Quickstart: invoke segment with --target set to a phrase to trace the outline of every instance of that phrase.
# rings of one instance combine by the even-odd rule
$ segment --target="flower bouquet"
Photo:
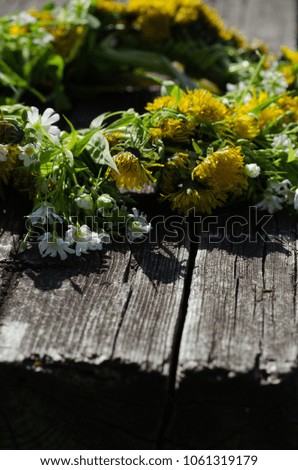
[[[2,186],[8,184],[27,194],[32,201],[32,211],[26,218],[26,233],[20,247],[22,251],[31,244],[36,244],[41,255],[64,259],[71,254],[78,256],[101,248],[113,240],[131,243],[141,240],[150,232],[151,225],[141,207],[136,208],[136,193],[149,188],[157,201],[162,201],[172,210],[185,216],[191,213],[210,214],[220,208],[247,202],[272,214],[284,208],[293,213],[298,209],[298,142],[297,53],[283,46],[281,60],[254,50],[252,60],[240,52],[237,60],[227,68],[238,76],[236,83],[227,81],[229,74],[225,76],[225,92],[219,96],[200,86],[187,89],[177,75],[175,81],[158,79],[162,86],[160,96],[148,102],[144,111],[140,113],[133,109],[101,114],[84,129],[76,130],[68,119],[64,118],[68,130],[62,130],[57,126],[60,116],[50,107],[42,113],[34,106],[25,106],[4,98],[0,119],[0,179]],[[121,42],[119,54],[126,50],[129,36],[131,44],[140,37],[140,48],[149,48],[146,38],[151,31],[149,26],[155,17],[153,12],[160,7],[159,0],[152,2],[152,10],[140,16],[142,1],[132,0],[125,6],[102,0],[99,6],[81,0],[73,0],[64,8],[75,11],[72,27],[64,34],[76,35],[75,48],[69,48],[62,65],[76,68],[82,59],[82,44],[95,38],[94,54],[103,53],[104,47],[97,48],[100,34],[107,34]],[[176,0],[170,3],[166,12],[169,23],[167,42],[177,42],[177,37],[185,31],[185,17],[194,19],[194,28],[200,16],[195,16],[196,7],[203,11],[201,2]],[[52,15],[54,10],[49,10],[51,17],[41,33],[39,22],[23,17],[22,27],[29,28],[28,36],[38,34],[54,34]],[[33,82],[31,69],[26,86],[38,96],[43,90],[39,81]],[[12,64],[2,82],[19,92],[25,88],[9,80],[13,70]],[[46,64],[39,79],[50,77]],[[57,80],[57,93],[66,82]],[[44,49],[53,52],[52,39]],[[221,39],[227,41],[237,41],[233,35]],[[125,41],[119,39],[128,27],[131,33],[125,33]],[[191,71],[185,66],[183,78]],[[125,69],[133,63],[124,61]],[[89,28],[94,28],[92,36],[88,33]],[[109,68],[113,63],[102,61]],[[25,13],[32,17],[40,13]],[[221,30],[217,26],[217,35],[216,42]],[[87,62],[91,57],[86,53]],[[86,29],[80,30],[82,23]],[[97,20],[100,28],[96,29]]]

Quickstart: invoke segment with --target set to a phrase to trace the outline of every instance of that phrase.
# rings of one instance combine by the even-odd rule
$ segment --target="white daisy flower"
[[[20,160],[22,160],[25,167],[29,167],[32,164],[36,162],[36,147],[32,144],[28,144],[23,147],[20,147],[21,152],[18,156]]]
[[[28,216],[27,216],[33,225],[40,223],[44,225],[47,222],[51,224],[52,224],[56,221],[60,223],[64,222],[63,221],[61,217],[55,213],[55,209],[52,205],[47,203],[48,202],[43,202],[39,207]]]
[[[19,24],[24,25],[35,23],[38,21],[37,18],[34,17],[28,13],[24,11],[18,15],[17,19],[19,23]]]
[[[48,256],[52,257],[60,256],[61,260],[65,260],[67,258],[67,254],[74,254],[75,250],[69,247],[69,243],[62,238],[55,235],[49,232],[45,233],[38,238],[40,241],[38,245],[41,256],[44,257]]]
[[[35,106],[31,106],[30,110],[28,112],[28,120],[30,124],[34,126],[39,125],[47,132],[54,143],[59,143],[59,139],[61,132],[58,127],[53,125],[55,123],[60,120],[60,115],[51,108],[47,108],[42,115],[39,114],[39,110]]]
[[[291,141],[287,134],[277,134],[273,139],[273,141],[272,146],[274,150],[288,150],[289,146],[291,143]]]
[[[267,194],[262,201],[258,203],[256,207],[261,210],[267,211],[268,213],[272,214],[280,210],[282,210],[282,204],[283,200],[279,197],[277,195],[271,194]]]
[[[130,243],[134,242],[136,239],[143,238],[145,234],[149,233],[151,229],[151,224],[147,222],[147,219],[145,214],[141,213],[139,213],[137,209],[133,207],[132,212],[133,213],[128,215],[127,228],[127,238],[129,242]]]
[[[108,234],[104,233],[97,233],[92,231],[87,225],[83,225],[79,228],[72,225],[70,225],[66,233],[65,238],[70,245],[75,243],[75,252],[76,256],[81,256],[82,253],[87,254],[89,250],[94,251],[103,249],[103,243],[110,243],[110,238]]]
[[[270,93],[277,95],[286,92],[288,85],[285,76],[281,73],[277,71],[273,70],[264,70],[260,72],[260,75],[262,79],[262,87]]]

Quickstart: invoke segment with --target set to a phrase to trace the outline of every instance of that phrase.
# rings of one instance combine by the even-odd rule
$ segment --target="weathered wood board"
[[[291,418],[291,410],[296,408],[296,384],[298,340],[296,296],[297,282],[297,218],[273,217],[266,227],[267,236],[257,238],[251,233],[252,242],[238,243],[228,230],[222,241],[222,231],[213,230],[203,235],[198,247],[192,278],[188,306],[179,353],[174,411],[169,427],[167,446],[181,445],[187,448],[197,448],[198,443],[203,448],[296,448],[298,444],[295,418]],[[187,428],[195,428],[196,432],[192,434],[186,432]]]
[[[18,211],[10,210],[0,218],[0,378],[0,449],[68,449],[209,448],[298,448],[297,354],[297,219],[280,215],[266,225],[268,238],[235,243],[229,228],[223,241],[216,234],[215,226],[203,233],[200,239],[164,240],[165,232],[161,230],[156,242],[132,246],[117,246],[97,255],[60,263],[52,260],[41,261],[35,253],[14,257],[26,210],[15,200]],[[279,2],[271,0],[211,0],[207,3],[217,7],[228,23],[243,29],[248,36],[268,40],[274,48],[283,43],[294,46],[296,30],[296,6],[294,0]],[[0,13],[42,4],[41,0],[1,2]],[[152,196],[147,196],[147,205],[152,216],[163,210]],[[78,110],[80,117],[89,115],[89,109]],[[219,221],[227,220],[227,213]]]

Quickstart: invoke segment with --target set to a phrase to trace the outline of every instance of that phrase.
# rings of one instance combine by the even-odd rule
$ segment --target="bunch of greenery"
[[[163,8],[160,0],[144,0],[130,0],[126,6],[109,0],[70,0],[64,8],[55,8],[51,5],[40,11],[31,10],[0,19],[0,32],[5,39],[0,46],[0,85],[3,93],[0,120],[0,185],[12,185],[32,199],[32,211],[26,218],[27,232],[21,245],[21,250],[37,243],[41,255],[66,257],[101,249],[114,238],[131,243],[143,238],[151,228],[146,216],[136,208],[131,194],[149,187],[160,201],[165,201],[173,211],[186,215],[193,211],[210,214],[218,208],[246,201],[271,214],[284,208],[293,212],[298,210],[298,98],[297,93],[298,53],[283,46],[281,59],[249,48],[236,33],[227,31],[214,13],[198,0],[171,0]],[[161,96],[148,103],[142,115],[133,109],[100,115],[85,129],[78,130],[65,118],[69,131],[63,131],[56,125],[61,116],[50,107],[42,113],[34,106],[17,104],[25,90],[30,92],[43,101],[54,97],[65,106],[64,86],[95,85],[101,79],[101,85],[115,76],[114,84],[126,77],[130,84],[141,83],[148,71],[164,73],[176,81],[156,79],[161,83]],[[216,86],[209,81],[207,86],[218,93],[218,85],[227,89],[220,95],[194,83],[200,76],[211,77],[221,75]],[[183,43],[193,51],[191,56],[184,53]],[[207,54],[210,60],[207,66],[201,54]],[[179,70],[174,59],[184,66]]]
[[[55,7],[54,3],[50,3],[40,10],[32,9],[0,18],[0,91],[2,105],[20,101],[25,93],[33,95],[43,102],[52,101],[56,109],[67,109],[70,105],[69,97],[75,98],[85,90],[93,97],[98,91],[125,89],[129,86],[147,86],[157,81],[159,76],[172,79],[184,89],[191,89],[202,86],[218,94],[226,91],[227,83],[236,83],[246,78],[247,71],[243,65],[254,66],[258,61],[259,55],[266,53],[266,46],[261,43],[249,44],[238,31],[227,29],[215,11],[200,0],[170,0],[166,4],[161,0],[128,0],[126,4],[108,0],[70,0],[62,7]],[[289,87],[294,88],[297,84],[297,53],[284,47],[279,64],[280,70],[286,77]],[[276,60],[269,54],[263,68],[271,67],[271,62]]]
[[[108,141],[102,132],[99,118],[88,129],[76,131],[69,122],[70,132],[61,131],[56,123],[61,118],[53,109],[47,108],[41,115],[36,107],[29,108],[20,105],[2,107],[2,117],[0,123],[0,183],[13,185],[20,191],[25,193],[33,200],[33,212],[28,215],[26,223],[27,233],[21,245],[22,250],[30,244],[38,244],[41,255],[55,257],[58,253],[63,260],[70,253],[74,253],[78,256],[91,250],[101,250],[104,243],[109,243],[114,238],[132,242],[146,234],[150,228],[145,216],[132,207],[132,199],[127,195],[121,194],[114,183],[108,177],[109,171],[118,172],[115,162],[110,153]]]

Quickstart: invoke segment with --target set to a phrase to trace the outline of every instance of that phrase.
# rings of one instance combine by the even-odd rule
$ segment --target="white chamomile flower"
[[[93,206],[93,201],[91,196],[92,195],[84,193],[86,194],[82,194],[76,198],[75,197],[75,201],[78,207],[84,210],[92,210]]]
[[[23,147],[20,147],[21,152],[18,156],[20,160],[22,160],[25,167],[29,167],[32,164],[36,162],[36,147],[32,144],[28,144]]]
[[[271,94],[277,95],[286,92],[288,85],[285,76],[281,73],[275,70],[264,70],[260,72],[260,75],[262,79],[262,87]]]
[[[38,21],[37,18],[34,17],[28,13],[24,11],[18,15],[17,19],[20,25],[26,25],[35,23]]]
[[[289,146],[291,143],[291,141],[289,137],[285,134],[277,134],[273,139],[272,146],[274,150],[288,150]]]
[[[30,110],[28,112],[28,122],[35,127],[39,125],[47,132],[54,143],[59,143],[59,139],[61,132],[59,128],[53,124],[57,122],[60,118],[59,114],[55,112],[52,108],[48,108],[44,111],[42,115],[39,114],[39,110],[35,106],[31,106]]]
[[[291,182],[287,179],[281,181],[271,180],[268,183],[268,189],[275,192],[278,196],[286,197],[292,186],[293,186]]]
[[[246,164],[244,168],[245,173],[248,177],[252,178],[256,178],[260,175],[261,169],[257,164],[253,163],[249,164]]]
[[[52,224],[56,221],[60,223],[64,222],[63,221],[61,217],[55,213],[55,209],[52,205],[47,203],[48,202],[43,202],[28,216],[27,216],[30,221],[31,221],[32,225],[35,225],[39,223],[44,224],[47,222],[51,224]]]
[[[46,232],[37,239],[40,240],[38,245],[41,256],[44,257],[48,256],[52,257],[60,256],[61,260],[65,260],[67,258],[67,254],[74,254],[75,250],[71,248],[69,242],[58,236],[49,232]]]
[[[108,234],[104,233],[97,233],[92,231],[87,225],[83,225],[78,228],[70,224],[66,234],[65,238],[71,246],[75,242],[75,252],[76,256],[81,256],[82,253],[87,254],[89,250],[94,251],[103,249],[103,243],[110,243],[110,238]]]
[[[133,213],[128,215],[127,226],[127,238],[130,243],[134,242],[136,239],[143,238],[145,234],[149,233],[151,229],[151,224],[147,222],[146,214],[139,213],[137,209],[133,207],[132,212]]]
[[[262,201],[258,203],[256,207],[261,210],[267,211],[268,213],[272,214],[280,210],[282,210],[282,204],[283,200],[278,196],[273,194],[267,194]]]
[[[1,161],[3,162],[7,160],[7,156],[8,152],[7,148],[3,145],[0,144],[0,163]]]

